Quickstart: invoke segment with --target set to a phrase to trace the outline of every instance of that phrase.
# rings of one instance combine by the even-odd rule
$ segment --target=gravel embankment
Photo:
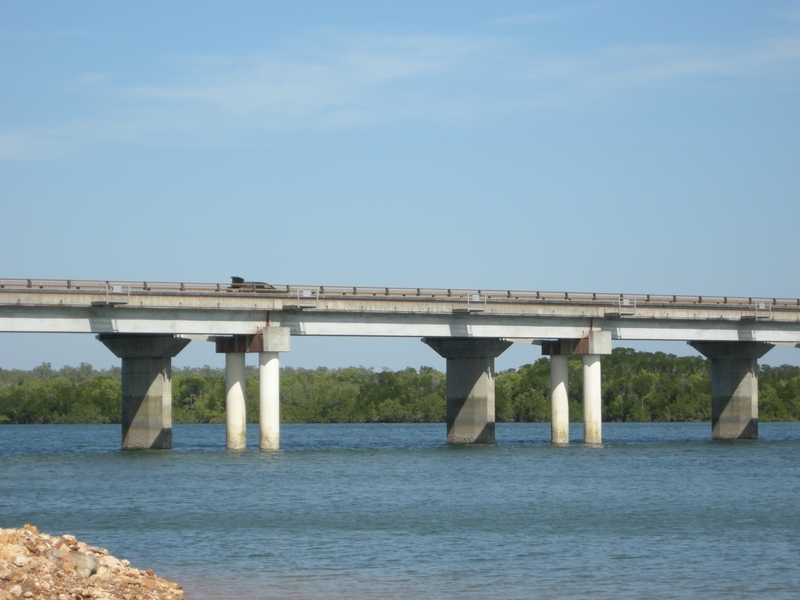
[[[33,525],[25,525],[20,529],[0,529],[0,600],[13,600],[29,598],[47,600],[81,600],[87,598],[115,600],[173,600],[184,597],[181,586],[155,576],[150,569],[144,571],[131,567],[127,560],[119,560],[110,555],[106,549],[91,546],[79,541],[72,535],[52,536],[40,532]]]

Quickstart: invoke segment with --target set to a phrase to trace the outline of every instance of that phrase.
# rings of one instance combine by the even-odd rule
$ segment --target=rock
[[[114,557],[109,555],[105,555],[99,559],[100,565],[107,567],[110,570],[117,570],[123,567],[122,563]]]
[[[29,557],[22,555],[17,555],[14,560],[14,566],[21,567],[26,567],[32,561]]]
[[[12,543],[8,543],[0,547],[0,558],[9,561],[13,561],[20,553],[26,550],[22,547]]]
[[[72,554],[69,550],[62,548],[48,552],[45,556],[46,560],[56,565],[65,572],[71,572],[77,570],[77,563],[74,559]]]
[[[82,555],[73,553],[73,558],[76,562],[76,570],[79,576],[87,578],[96,573],[98,566],[98,561],[95,557],[88,555]]]
[[[110,555],[105,549],[87,545],[70,535],[54,537],[41,533],[33,526],[27,526],[21,529],[0,529],[0,600],[20,600],[25,597],[46,600],[78,600],[92,598],[99,600],[163,600],[183,597],[183,590],[179,585],[157,577],[152,569],[141,570],[131,567],[128,560],[121,561]]]

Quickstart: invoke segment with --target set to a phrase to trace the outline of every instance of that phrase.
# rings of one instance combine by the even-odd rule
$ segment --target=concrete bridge
[[[548,292],[543,291],[271,285],[255,283],[228,284],[20,279],[0,279],[0,332],[95,334],[122,362],[122,448],[171,448],[171,360],[192,340],[210,341],[226,356],[227,446],[234,449],[245,447],[245,353],[258,353],[260,384],[260,448],[279,448],[279,354],[290,350],[290,336],[352,336],[419,337],[447,361],[447,443],[494,443],[494,359],[513,343],[538,344],[551,361],[552,443],[568,444],[567,357],[580,354],[583,361],[584,443],[602,443],[601,404],[601,355],[610,354],[612,341],[686,341],[711,360],[712,439],[758,438],[757,360],[776,344],[800,346],[800,299]]]

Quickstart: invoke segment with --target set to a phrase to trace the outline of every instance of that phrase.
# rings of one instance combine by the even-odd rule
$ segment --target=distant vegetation
[[[445,374],[429,367],[396,371],[357,368],[308,370],[284,367],[281,373],[281,418],[287,423],[372,422],[442,422],[445,418]],[[703,357],[677,357],[671,354],[638,352],[622,347],[603,359],[603,420],[608,421],[710,421],[710,366]],[[46,363],[29,371],[0,369],[0,423],[119,423],[121,411],[120,368],[97,371],[87,364],[55,370]],[[496,374],[496,415],[498,421],[543,422],[550,421],[549,360],[542,358],[531,364]],[[225,419],[225,371],[206,367],[177,369],[173,373],[173,423],[223,423]],[[759,378],[759,416],[762,421],[800,421],[800,368],[786,365],[779,367],[761,366]],[[582,379],[580,358],[570,359],[570,414],[573,421],[582,420]],[[247,416],[250,423],[258,421],[258,383],[256,369],[247,368]]]

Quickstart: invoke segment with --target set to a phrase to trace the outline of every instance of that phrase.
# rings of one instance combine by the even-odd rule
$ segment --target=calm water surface
[[[50,534],[69,533],[184,585],[189,599],[346,598],[571,598],[800,597],[800,424],[760,424],[761,440],[753,442],[710,442],[710,424],[605,424],[603,447],[550,447],[548,424],[498,424],[496,445],[485,447],[447,447],[444,425],[284,425],[281,452],[226,452],[224,425],[175,426],[173,451],[121,452],[119,426],[0,426],[0,527],[18,527],[29,521]],[[581,439],[581,425],[571,426],[575,443]],[[248,429],[248,440],[258,442],[257,426]]]

